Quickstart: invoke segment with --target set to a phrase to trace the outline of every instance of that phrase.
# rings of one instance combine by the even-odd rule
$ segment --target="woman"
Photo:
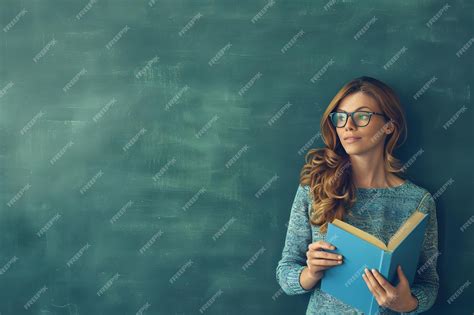
[[[368,288],[380,306],[380,314],[392,314],[403,313],[414,314],[428,310],[436,300],[439,284],[436,263],[438,253],[437,224],[435,203],[431,194],[401,175],[409,165],[402,165],[392,154],[393,150],[406,140],[406,123],[404,113],[399,100],[391,88],[380,81],[369,77],[360,77],[346,84],[336,95],[322,116],[320,128],[325,148],[310,150],[306,156],[306,163],[302,169],[300,181],[292,207],[283,253],[276,270],[277,279],[284,292],[290,295],[312,292],[306,314],[361,314],[356,309],[320,290],[320,283],[327,268],[335,268],[344,263],[344,257],[326,251],[334,248],[325,238],[328,223],[336,218],[349,223],[378,237],[386,243],[415,209],[428,214],[428,221],[414,283],[410,286],[401,268],[396,269],[400,280],[398,286],[393,286],[376,271],[365,270],[363,277]]]

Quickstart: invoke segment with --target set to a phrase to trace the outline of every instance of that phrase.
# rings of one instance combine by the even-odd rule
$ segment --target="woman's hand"
[[[394,287],[376,270],[372,268],[372,272],[366,268],[363,278],[369,289],[376,299],[379,305],[397,312],[410,312],[417,308],[418,304],[418,300],[411,294],[409,283],[400,266],[397,269],[398,276],[400,280],[398,285]]]
[[[338,265],[342,264],[342,256],[338,254],[331,253],[323,251],[324,249],[332,250],[336,248],[331,244],[327,242],[321,240],[316,242],[315,242],[308,245],[308,251],[306,252],[307,260],[306,261],[309,273],[315,277],[320,273],[325,270]]]

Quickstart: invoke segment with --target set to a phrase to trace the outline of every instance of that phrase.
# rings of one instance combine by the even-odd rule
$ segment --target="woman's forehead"
[[[378,111],[379,107],[375,99],[370,96],[360,92],[346,96],[343,100],[342,100],[336,108],[342,111],[350,112],[358,110],[363,110]]]

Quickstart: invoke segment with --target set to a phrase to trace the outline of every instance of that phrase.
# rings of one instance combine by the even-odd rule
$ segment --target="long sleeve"
[[[311,242],[312,237],[311,232],[311,228],[308,215],[308,190],[300,185],[299,185],[292,205],[284,247],[281,260],[278,263],[276,270],[276,278],[281,287],[286,294],[291,295],[301,294],[313,291],[311,290],[305,290],[301,285],[299,281],[300,274],[306,265],[306,253],[308,246]]]
[[[421,205],[420,204],[419,210],[429,215],[428,221],[419,261],[411,289],[412,294],[418,299],[418,307],[411,312],[403,314],[417,314],[426,311],[431,308],[435,301],[438,293],[439,285],[439,277],[436,269],[437,263],[437,259],[440,254],[438,250],[438,235],[436,209],[435,201],[430,193]]]

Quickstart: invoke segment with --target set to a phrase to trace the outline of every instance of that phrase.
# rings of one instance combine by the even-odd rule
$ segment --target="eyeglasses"
[[[339,128],[343,128],[346,124],[349,116],[351,116],[352,120],[356,126],[360,127],[364,127],[368,125],[373,114],[374,115],[378,115],[382,116],[386,118],[386,115],[380,113],[363,111],[356,111],[354,112],[331,112],[329,115],[332,123],[335,127]]]

